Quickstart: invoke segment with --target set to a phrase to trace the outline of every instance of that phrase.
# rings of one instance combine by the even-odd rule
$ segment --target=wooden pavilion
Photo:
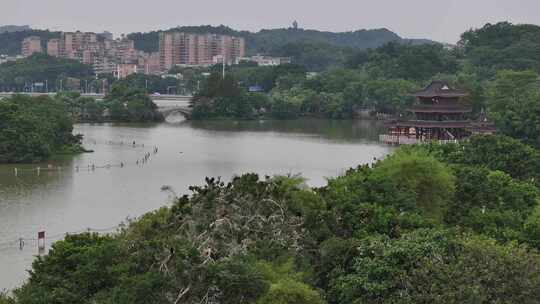
[[[456,142],[475,134],[491,134],[496,131],[493,125],[483,116],[477,121],[473,121],[469,119],[472,108],[463,102],[462,98],[468,96],[466,92],[450,87],[446,82],[440,81],[434,81],[424,89],[412,94],[418,101],[406,111],[410,114],[406,118],[400,117],[397,119],[387,122],[388,130],[387,134],[380,135],[380,140],[387,143],[398,144],[412,144],[424,142],[437,141],[441,143]]]

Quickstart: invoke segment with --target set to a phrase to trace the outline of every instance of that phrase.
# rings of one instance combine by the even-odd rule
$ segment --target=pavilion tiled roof
[[[469,128],[473,125],[470,120],[454,121],[440,121],[418,120],[393,120],[385,122],[388,127],[408,127],[431,128]]]
[[[446,97],[452,98],[455,97],[463,97],[469,95],[464,91],[452,88],[449,84],[443,81],[434,81],[422,90],[414,93],[411,95],[420,98]]]

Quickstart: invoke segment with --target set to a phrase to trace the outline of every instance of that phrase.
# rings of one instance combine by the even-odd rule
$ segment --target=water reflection
[[[376,121],[362,120],[332,120],[310,119],[300,119],[298,120],[246,120],[228,121],[224,120],[206,121],[193,121],[185,122],[195,128],[212,131],[223,132],[237,132],[241,131],[260,132],[270,132],[308,134],[315,135],[332,141],[355,142],[363,142],[376,141],[381,133],[385,129],[382,123]]]

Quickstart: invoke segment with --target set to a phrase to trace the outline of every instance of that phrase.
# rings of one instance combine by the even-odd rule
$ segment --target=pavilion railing
[[[379,137],[379,141],[388,144],[404,145],[421,144],[433,143],[446,144],[456,144],[460,141],[453,139],[455,140],[440,140],[422,139],[418,139],[414,137],[400,136],[396,135],[382,134]]]

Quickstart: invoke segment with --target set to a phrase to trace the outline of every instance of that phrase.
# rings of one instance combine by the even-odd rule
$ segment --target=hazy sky
[[[300,27],[333,31],[344,31],[385,27],[407,38],[427,38],[447,42],[455,43],[462,32],[472,27],[479,27],[486,23],[507,20],[514,23],[529,23],[540,24],[540,0],[351,0],[166,0],[0,0],[0,24],[28,24],[36,28],[47,28],[54,30],[112,31],[116,34],[169,28],[177,25],[226,24],[236,29],[255,31],[265,28],[288,27],[294,20],[298,20]]]

